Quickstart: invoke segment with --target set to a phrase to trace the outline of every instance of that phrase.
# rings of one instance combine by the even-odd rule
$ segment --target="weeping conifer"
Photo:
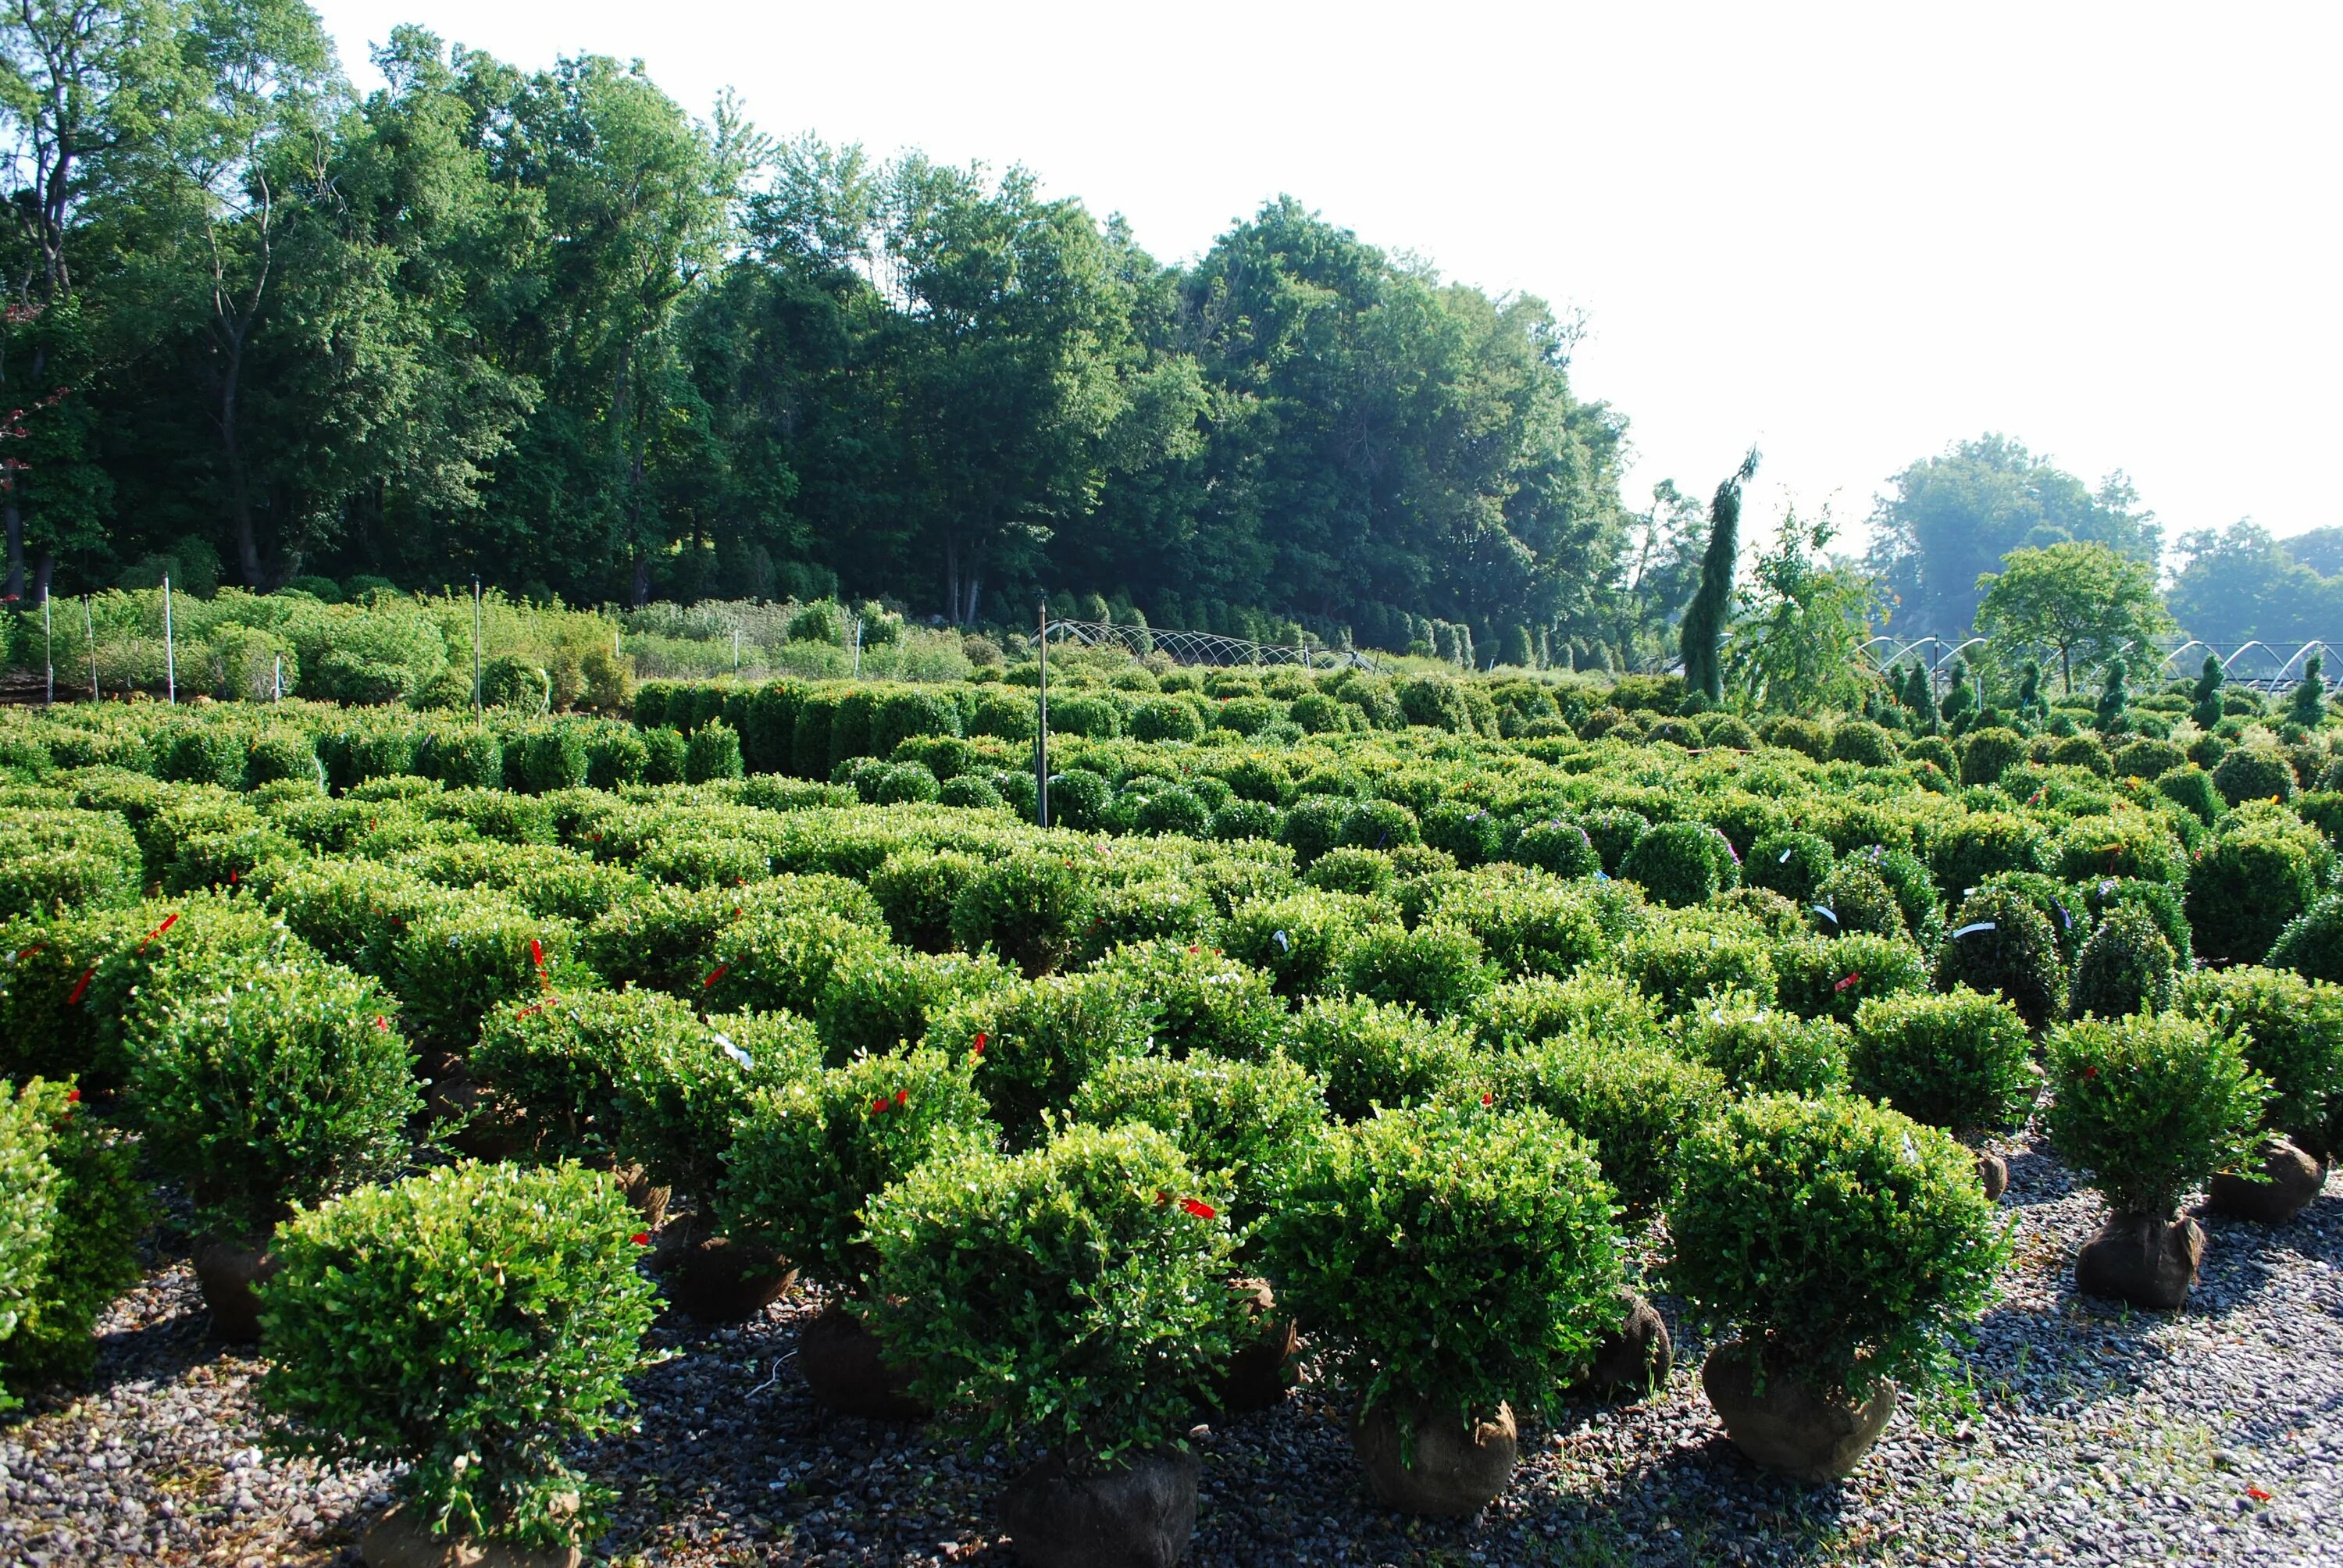
[[[1759,456],[1753,447],[1734,475],[1717,487],[1710,511],[1711,529],[1704,557],[1699,586],[1681,620],[1681,647],[1686,688],[1713,703],[1722,699],[1721,647],[1729,609],[1737,550],[1737,536],[1743,488],[1754,474]]]

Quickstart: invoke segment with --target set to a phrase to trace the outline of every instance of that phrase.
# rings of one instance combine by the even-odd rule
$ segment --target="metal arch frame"
[[[1137,657],[1159,650],[1179,663],[1221,667],[1295,665],[1307,668],[1360,668],[1380,673],[1382,664],[1356,649],[1312,649],[1304,646],[1263,644],[1215,633],[1113,625],[1108,623],[1051,618],[1046,624],[1044,637],[1085,647],[1114,646]]]
[[[2303,644],[2285,663],[2281,664],[2271,678],[2275,681],[2282,681],[2287,678],[2288,671],[2294,667],[2297,661],[2302,659],[2315,648],[2323,653],[2333,651],[2332,647],[2321,639],[2313,639]]]
[[[2276,656],[2276,649],[2259,639],[2253,639],[2240,646],[2221,661],[2220,668],[2226,678],[2232,664],[2247,651],[2258,647],[2272,657]]]
[[[2217,658],[2217,650],[2203,639],[2191,638],[2164,656],[2158,666],[2159,671],[2169,668],[2184,654],[2193,648],[2202,648]]]

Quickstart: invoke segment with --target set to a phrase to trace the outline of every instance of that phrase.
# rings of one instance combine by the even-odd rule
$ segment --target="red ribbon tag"
[[[141,951],[146,946],[165,934],[176,922],[179,916],[178,911],[174,911],[166,917],[143,939],[139,945]]]
[[[1201,1219],[1211,1220],[1216,1217],[1216,1210],[1212,1206],[1198,1200],[1191,1198],[1182,1200],[1181,1206],[1187,1213]]]
[[[96,967],[93,965],[84,972],[71,992],[65,1005],[69,1008],[77,1005],[93,979]]]
[[[1858,983],[1861,979],[1859,971],[1852,971],[1834,985],[1834,993],[1843,992]]]

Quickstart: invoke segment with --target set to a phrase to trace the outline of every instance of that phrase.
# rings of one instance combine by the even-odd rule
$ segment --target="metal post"
[[[483,692],[480,641],[481,623],[481,588],[479,577],[474,575],[475,595],[472,641],[475,671],[474,692],[476,720],[483,715]]]
[[[88,598],[85,594],[84,599],[85,644],[90,666],[91,699],[94,704],[101,699],[95,648],[94,625],[91,615]]]
[[[736,676],[739,670],[740,662],[739,648],[740,644],[740,633],[737,625],[732,630],[732,664]]]
[[[53,706],[55,699],[55,678],[52,617],[50,596],[44,590],[42,602],[44,620],[45,685],[45,706]]]
[[[168,701],[176,706],[176,667],[172,614],[170,580],[167,572],[163,578],[162,585],[166,650],[166,691]]]
[[[859,678],[862,645],[863,620],[859,614],[854,617],[852,631],[853,638],[853,659],[851,674],[853,678]]]
[[[280,652],[275,658],[275,668],[273,686],[273,700],[281,703],[283,696],[282,669],[282,656]]]
[[[1048,786],[1047,641],[1048,614],[1046,600],[1039,611],[1040,636],[1037,645],[1040,666],[1036,747],[1037,824],[1045,829],[1050,824]]]

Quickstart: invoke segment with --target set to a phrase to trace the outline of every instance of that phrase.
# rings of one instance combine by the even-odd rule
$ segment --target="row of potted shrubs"
[[[2036,1036],[2052,1078],[2051,1133],[2119,1215],[2087,1277],[2167,1287],[2192,1229],[2177,1219],[2185,1193],[2291,1132],[2314,1166],[2330,1141],[2338,1032],[2329,988],[2264,969],[2188,973],[2188,950],[2266,910],[2211,895],[2223,877],[2302,868],[2310,910],[2326,876],[2324,840],[2294,812],[2217,808],[2191,843],[2173,812],[2112,798],[2050,834],[2004,792],[1904,837],[1881,789],[1830,820],[1769,825],[1740,789],[1709,794],[1717,821],[1547,797],[1471,807],[1496,825],[1483,842],[1517,859],[1423,845],[1423,824],[1473,784],[1455,759],[1430,759],[1463,789],[1342,799],[1332,841],[1141,842],[1039,835],[990,810],[846,807],[828,786],[528,796],[380,781],[337,799],[280,781],[243,799],[136,778],[53,775],[17,798],[119,872],[11,930],[5,999],[18,1081],[69,1071],[88,1099],[20,1092],[50,1191],[81,1144],[118,1150],[129,1127],[197,1202],[216,1252],[285,1270],[259,1295],[271,1311],[272,1397],[319,1438],[420,1457],[412,1486],[458,1528],[573,1539],[592,1499],[556,1461],[493,1473],[479,1454],[531,1453],[610,1416],[647,1300],[634,1264],[654,1240],[669,1293],[721,1309],[771,1293],[794,1265],[856,1305],[825,1319],[839,1397],[920,1405],[981,1423],[1007,1408],[1062,1462],[1030,1480],[1026,1528],[1230,1392],[1240,1352],[1276,1350],[1297,1318],[1374,1419],[1361,1421],[1362,1456],[1385,1494],[1430,1507],[1473,1497],[1503,1466],[1504,1414],[1529,1413],[1604,1354],[1634,1347],[1614,1197],[1632,1216],[1664,1211],[1674,1251],[1668,1279],[1741,1347],[1709,1369],[1738,1437],[1780,1424],[1764,1390],[1815,1395],[1799,1431],[1835,1432],[1822,1469],[1850,1461],[1882,1403],[1877,1380],[1921,1377],[1946,1333],[1977,1309],[1998,1242],[1972,1155],[1946,1135],[2006,1125],[2032,1102]],[[402,1428],[380,1392],[438,1386],[430,1356],[338,1341],[364,1297],[409,1298],[419,1281],[451,1308],[449,1346],[508,1288],[481,1262],[528,1233],[570,1237],[531,1261],[560,1350],[509,1346],[487,1383],[528,1429]],[[447,1138],[507,1164],[462,1164],[378,1187],[418,1156],[409,1136],[427,1086]],[[1618,796],[1654,806],[1659,784],[1626,748],[1588,749]],[[1947,913],[1935,879],[2034,842],[2036,869],[1989,869]],[[993,1280],[1051,1282],[1100,1316],[1037,1314]],[[1904,1315],[1797,1314],[1845,1279]],[[1466,1211],[1478,1218],[1442,1241],[1393,1216]],[[1161,1322],[1131,1322],[1110,1281],[1142,1285]],[[263,1126],[256,1086],[306,1084]],[[1821,1193],[1869,1204],[1814,1222]]]

